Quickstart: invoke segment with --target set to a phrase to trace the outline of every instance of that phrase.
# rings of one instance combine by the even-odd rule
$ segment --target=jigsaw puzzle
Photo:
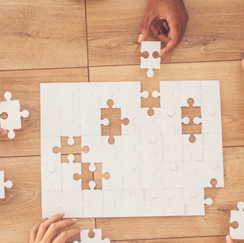
[[[92,238],[88,237],[90,236],[88,235],[90,230],[88,229],[83,229],[80,233],[80,240],[82,241],[78,242],[80,241],[75,241],[72,243],[110,243],[110,239],[107,238],[103,239],[102,238],[102,230],[100,229],[93,229],[93,231],[95,234],[96,235]]]
[[[161,47],[161,42],[159,41],[143,41],[141,44],[141,53],[148,52],[148,58],[141,57],[141,69],[148,69],[147,74],[147,76],[151,78],[154,76],[154,72],[153,69],[160,69],[160,63],[161,59],[160,57],[154,58],[153,55],[156,51],[156,53],[160,53]]]
[[[19,100],[11,100],[12,96],[12,94],[10,92],[6,92],[4,95],[5,101],[0,102],[0,115],[4,113],[8,115],[7,116],[6,118],[0,118],[0,124],[2,129],[8,130],[8,136],[11,140],[12,139],[15,137],[15,133],[14,130],[20,129],[22,128],[22,124],[21,117],[26,118],[29,116],[29,112],[26,110],[20,111],[20,104]]]
[[[0,199],[5,199],[5,187],[7,188],[11,188],[13,185],[12,181],[8,180],[6,183],[4,180],[4,171],[0,171]]]
[[[141,97],[147,97],[147,92],[141,92],[141,82],[69,83],[41,84],[41,128],[42,204],[43,217],[49,217],[59,211],[64,211],[66,217],[128,217],[205,215],[205,205],[211,205],[211,198],[205,198],[204,189],[211,186],[210,179],[217,179],[217,187],[224,187],[222,139],[220,95],[219,81],[161,81],[160,90],[153,92],[153,96],[160,98],[160,107],[155,107],[153,116],[148,116],[148,108],[141,108]],[[54,122],[50,120],[54,114]]]
[[[238,223],[238,227],[236,229],[232,227],[230,227],[230,236],[234,239],[244,240],[244,204],[243,202],[239,202],[237,206],[238,206],[238,210],[231,210],[230,213],[230,223],[236,222]]]

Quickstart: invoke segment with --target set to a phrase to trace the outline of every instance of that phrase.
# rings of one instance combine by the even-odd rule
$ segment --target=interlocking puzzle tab
[[[187,107],[181,107],[182,113],[182,118],[187,117],[191,120],[190,121],[188,124],[182,123],[182,134],[190,134],[189,140],[192,144],[193,143],[196,141],[195,134],[201,134],[202,132],[202,125],[201,123],[197,124],[194,123],[194,120],[196,117],[201,118],[201,107],[195,107],[193,106],[194,102],[194,100],[190,98],[187,102],[188,102],[189,106]]]
[[[239,202],[238,205],[237,204],[239,210],[234,210],[230,211],[230,223],[237,222],[238,224],[238,228],[234,229],[233,227],[230,227],[230,235],[232,238],[233,239],[237,239],[244,240],[244,204],[243,202]]]
[[[114,103],[113,100],[108,100],[107,104],[109,108],[105,108],[101,109],[101,119],[108,119],[109,121],[109,125],[106,126],[102,125],[102,135],[105,136],[109,136],[109,141],[108,139],[109,144],[114,144],[115,141],[114,136],[119,136],[122,134],[121,131],[121,125],[127,125],[129,124],[129,120],[127,118],[121,119],[121,109],[117,108],[113,108]]]
[[[0,199],[5,199],[5,187],[7,188],[11,188],[13,185],[12,181],[8,180],[7,182],[4,182],[4,171],[0,171]]]
[[[0,102],[0,115],[4,113],[7,113],[7,117],[6,119],[0,118],[0,122],[1,128],[2,128],[9,131],[8,133],[8,137],[12,140],[15,136],[15,134],[14,130],[21,129],[22,127],[21,117],[26,118],[29,116],[29,112],[26,110],[20,111],[20,104],[19,100],[11,100],[12,96],[13,95],[9,92],[6,92],[4,95],[6,101],[4,101]]]
[[[88,237],[90,236],[88,235],[90,230],[89,229],[85,229],[80,232],[80,238],[81,242],[75,241],[72,243],[110,243],[110,239],[107,238],[103,239],[102,238],[102,230],[100,229],[93,229],[93,231],[95,234],[96,235],[92,238]]]
[[[148,69],[147,74],[147,76],[151,78],[152,77],[154,76],[154,72],[153,69],[160,69],[160,62],[161,58],[160,57],[156,58],[153,57],[154,52],[155,52],[159,53],[161,49],[161,42],[159,41],[143,41],[141,44],[141,53],[146,52],[148,52],[149,56],[148,58],[141,57],[140,59],[141,61],[141,69]]]

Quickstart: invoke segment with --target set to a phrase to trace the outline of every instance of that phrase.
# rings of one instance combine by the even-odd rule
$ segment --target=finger
[[[45,221],[47,219],[42,219],[42,220],[35,224],[32,229],[31,228],[29,242],[31,243],[35,243],[36,237],[39,227],[41,224],[41,223]]]
[[[82,231],[82,227],[80,227],[66,231],[62,232],[53,242],[54,243],[64,243],[68,240],[67,239],[81,232]]]
[[[167,32],[169,32],[169,27],[167,21],[165,21],[164,20],[163,25]]]
[[[69,226],[75,224],[77,221],[77,219],[67,219],[69,220],[65,220],[52,223],[48,229],[43,239],[43,242],[51,242],[51,241],[58,231],[59,230],[67,226]]]
[[[1,125],[0,128],[0,136],[4,136],[7,135],[7,131],[1,128]]]
[[[140,30],[140,34],[138,39],[138,43],[140,43],[146,39],[149,33],[152,22],[154,18],[154,17],[151,10],[149,8],[147,9],[142,22],[141,25]]]
[[[46,233],[46,232],[50,225],[56,221],[60,220],[64,215],[64,213],[60,213],[55,215],[43,222],[41,224],[39,227],[38,234],[37,232],[36,242],[41,242],[43,238]]]
[[[234,242],[228,234],[226,237],[226,243],[234,243]]]
[[[157,40],[158,40],[164,43],[169,43],[167,42],[171,39],[169,38],[163,33],[161,33],[158,26],[154,26],[154,24],[151,29],[152,29],[153,34]]]

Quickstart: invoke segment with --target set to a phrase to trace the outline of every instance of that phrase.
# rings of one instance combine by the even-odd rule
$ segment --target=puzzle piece
[[[109,136],[109,138],[108,140],[109,144],[114,144],[115,140],[114,141],[114,136],[120,136],[121,134],[121,125],[127,125],[129,124],[129,120],[127,118],[121,119],[121,109],[117,108],[113,108],[113,104],[114,104],[113,100],[108,100],[107,104],[109,108],[105,108],[101,109],[101,118],[102,120],[107,118],[109,121],[109,125],[106,126],[102,125],[102,136]]]
[[[82,153],[88,153],[89,151],[89,147],[87,146],[82,147],[82,137],[73,137],[74,141],[74,143],[71,147],[69,144],[69,137],[61,137],[61,147],[57,147],[57,146],[53,148],[53,152],[56,154],[61,153],[62,157],[61,158],[61,162],[64,163],[68,163],[68,157],[66,157],[70,154],[74,154],[75,155],[75,159],[74,162],[82,162]],[[94,169],[94,164],[93,167]]]
[[[9,181],[4,182],[4,171],[0,171],[0,199],[5,199],[5,187],[7,188],[11,188],[13,185],[12,181],[8,180]]]
[[[147,74],[147,76],[151,78],[152,77],[154,76],[154,72],[153,69],[160,69],[160,62],[161,58],[160,57],[156,58],[153,57],[153,53],[155,52],[160,53],[161,47],[161,42],[159,41],[143,41],[141,44],[141,53],[146,52],[148,52],[149,56],[148,58],[141,57],[140,59],[141,61],[141,66],[140,64],[141,69],[148,69]]]
[[[233,227],[228,228],[230,229],[230,235],[232,238],[233,239],[237,239],[244,240],[244,204],[243,202],[239,202],[237,206],[238,206],[238,210],[231,210],[230,213],[230,223],[237,222],[238,224],[238,228],[234,229]]]
[[[194,100],[190,98],[188,101],[189,107],[183,107],[181,108],[182,112],[182,118],[187,117],[191,120],[190,121],[188,124],[182,123],[182,134],[190,134],[189,140],[192,144],[193,143],[196,141],[195,134],[201,134],[202,132],[202,124],[196,124],[195,125],[194,120],[196,117],[201,118],[201,107],[195,107],[193,106],[194,102]]]
[[[13,95],[9,92],[6,92],[4,95],[6,101],[4,101],[0,102],[0,115],[3,113],[7,113],[7,117],[6,119],[0,118],[0,120],[1,128],[2,128],[9,131],[8,133],[8,137],[12,140],[15,136],[15,134],[14,130],[21,129],[22,127],[21,117],[26,118],[29,116],[29,112],[26,110],[20,111],[20,104],[19,100],[11,100],[12,96]]]
[[[88,229],[83,229],[80,233],[80,238],[81,242],[75,241],[72,243],[110,243],[110,239],[107,238],[103,239],[102,238],[102,230],[100,229],[93,229],[93,231],[95,234],[96,235],[92,238],[88,237],[90,236],[88,235],[90,230]]]

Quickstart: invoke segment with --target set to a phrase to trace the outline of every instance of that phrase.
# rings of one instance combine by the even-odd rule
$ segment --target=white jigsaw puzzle
[[[110,243],[110,239],[107,238],[103,239],[102,238],[102,230],[100,229],[93,229],[93,231],[95,234],[96,235],[92,238],[88,237],[90,236],[88,235],[90,230],[89,229],[85,229],[80,232],[80,240],[82,241],[78,242],[80,241],[75,241],[72,243]]]
[[[230,236],[234,239],[244,240],[244,204],[243,202],[239,202],[238,205],[237,204],[239,210],[231,210],[230,213],[230,223],[236,222],[238,223],[238,227],[235,229],[232,227],[230,227]]]
[[[4,180],[4,171],[0,171],[0,199],[5,199],[5,187],[7,188],[11,188],[13,185],[12,181],[8,180],[6,183]]]
[[[153,57],[154,52],[160,53],[161,47],[161,42],[159,41],[143,41],[141,44],[141,53],[146,52],[148,52],[148,58],[141,57],[141,66],[140,64],[141,69],[148,69],[147,74],[147,76],[151,78],[152,77],[154,76],[154,72],[153,69],[160,69],[160,63],[161,59],[160,57],[156,58]]]
[[[26,118],[29,116],[29,112],[26,110],[20,111],[20,102],[17,100],[11,100],[12,96],[13,95],[9,92],[6,92],[4,95],[5,101],[0,102],[0,115],[3,113],[7,113],[8,117],[6,119],[0,118],[0,122],[1,128],[2,128],[9,131],[8,133],[8,137],[12,140],[15,136],[15,134],[14,130],[19,129],[23,128],[22,127],[21,117]]]
[[[147,113],[148,108],[141,108],[141,97],[149,97],[147,92],[141,92],[141,82],[71,83],[41,84],[41,155],[42,177],[42,209],[43,217],[49,217],[57,212],[64,211],[67,217],[132,217],[205,215],[205,204],[211,205],[213,199],[209,198],[205,199],[204,188],[212,186],[210,182],[213,178],[217,180],[217,187],[224,187],[220,92],[219,81],[161,81],[160,90],[153,92],[153,97],[159,97],[161,107],[154,108],[154,115],[150,117]],[[108,137],[102,135],[101,123],[108,127],[110,120],[105,123],[101,120],[101,109],[106,108],[108,99],[113,100],[116,111],[121,110],[121,121],[126,117],[129,121],[128,125],[121,124],[121,135],[114,135],[114,144],[109,144]],[[182,107],[189,107],[187,100],[193,97],[196,101],[195,106],[201,108],[201,118],[194,119],[195,124],[202,123],[202,134],[195,134],[195,143],[189,141],[190,134],[182,134],[182,126],[189,123],[189,117],[182,118]],[[72,147],[74,137],[81,137],[82,147],[89,147],[89,153],[79,152],[81,156],[81,161],[75,161],[76,154],[69,154],[67,163],[61,163],[63,154],[53,152],[54,147],[61,148],[61,140],[64,136],[68,138],[68,146]],[[83,180],[74,181],[74,174],[89,174],[94,173],[97,163],[101,164],[99,179],[89,180],[89,189],[82,189]],[[107,173],[111,176],[108,180],[102,176]],[[83,165],[90,169],[84,171]],[[96,189],[97,185],[102,188]]]

